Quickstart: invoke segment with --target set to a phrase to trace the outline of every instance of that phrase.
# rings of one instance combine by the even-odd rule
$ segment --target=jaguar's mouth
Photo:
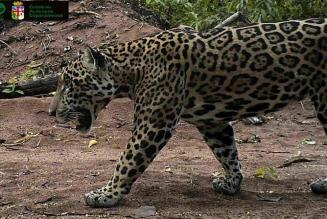
[[[93,122],[93,118],[91,112],[89,110],[85,109],[82,109],[78,110],[79,114],[75,122],[76,126],[76,130],[83,133],[88,132],[91,128]]]

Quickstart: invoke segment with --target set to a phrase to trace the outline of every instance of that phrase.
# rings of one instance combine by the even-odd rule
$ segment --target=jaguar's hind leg
[[[318,94],[312,97],[312,100],[314,104],[318,120],[319,120],[324,130],[327,137],[327,93],[325,92],[318,92]],[[327,177],[323,179],[320,179],[310,184],[311,189],[314,193],[325,194],[327,193]],[[324,89],[319,89],[322,90]]]
[[[205,125],[197,127],[217,159],[222,165],[225,171],[225,177],[220,178],[213,180],[213,186],[216,192],[221,192],[227,194],[232,195],[236,193],[240,190],[242,179],[241,166],[238,157],[238,152],[236,147],[234,138],[234,134],[232,126],[226,123],[221,124],[213,125]]]

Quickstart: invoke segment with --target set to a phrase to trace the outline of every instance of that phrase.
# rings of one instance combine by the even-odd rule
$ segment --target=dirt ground
[[[108,209],[95,209],[85,206],[82,194],[105,185],[114,169],[115,163],[131,135],[132,121],[132,102],[126,99],[115,100],[100,115],[90,133],[82,135],[71,129],[57,127],[55,119],[46,115],[51,97],[37,98],[28,97],[8,100],[0,100],[0,142],[11,143],[27,134],[36,136],[20,145],[10,146],[0,146],[0,218],[44,218],[48,217],[69,218],[101,217],[108,218],[137,218],[148,215],[150,218],[327,218],[327,195],[313,195],[309,189],[309,183],[327,174],[327,145],[323,144],[326,140],[325,134],[315,118],[313,108],[309,101],[303,101],[303,106],[299,103],[292,104],[281,112],[269,114],[267,123],[257,126],[236,122],[234,126],[239,145],[240,157],[245,177],[241,193],[233,197],[215,193],[211,187],[212,175],[224,172],[195,128],[191,125],[181,122],[178,126],[176,134],[134,186],[129,195],[124,198],[119,206]],[[14,39],[9,44],[14,50],[24,51],[17,56],[5,55],[10,52],[8,48],[0,48],[0,80],[6,80],[22,71],[31,60],[42,62],[47,56],[47,62],[55,70],[65,58],[72,56],[87,44],[96,45],[106,41],[106,37],[113,37],[120,41],[131,40],[159,30],[149,25],[132,19],[129,10],[120,5],[106,1],[105,9],[94,6],[94,10],[103,16],[99,19],[88,16],[77,16],[66,22],[34,24],[26,22],[8,29],[0,34],[0,39]],[[266,177],[262,179],[255,176],[256,170],[263,167],[270,167],[277,171],[277,178]],[[36,33],[48,27],[52,40],[46,52],[40,42],[48,37]],[[295,157],[299,153],[311,162],[294,163],[287,167],[280,168],[287,160]],[[82,40],[81,45],[65,39],[69,36]],[[88,147],[89,140],[97,140],[98,144]],[[72,3],[71,11],[79,8],[77,3]],[[72,47],[70,51],[63,53],[66,46]],[[149,210],[139,210],[146,206]],[[33,40],[25,36],[34,36]],[[303,139],[311,140],[304,143]]]

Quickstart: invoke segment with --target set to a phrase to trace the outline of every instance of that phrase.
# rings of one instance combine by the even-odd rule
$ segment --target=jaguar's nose
[[[49,109],[48,114],[50,116],[56,116],[56,110],[53,110]]]

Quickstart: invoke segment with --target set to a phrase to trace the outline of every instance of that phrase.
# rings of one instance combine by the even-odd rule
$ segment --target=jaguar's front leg
[[[107,185],[95,191],[85,194],[85,201],[87,205],[94,207],[110,207],[115,205],[122,199],[123,195],[128,194],[132,185],[145,170],[159,152],[166,144],[172,134],[172,130],[168,130],[160,129],[162,130],[149,129],[145,134],[143,129],[143,133],[139,131],[134,133],[134,134],[130,139],[127,147],[122,154],[116,166],[113,176]]]
[[[124,195],[129,193],[132,185],[145,170],[159,152],[166,144],[172,135],[172,134],[179,119],[181,108],[177,106],[169,107],[168,104],[156,108],[152,107],[145,113],[135,115],[135,126],[132,137],[130,139],[116,166],[113,176],[107,185],[102,188],[92,192],[85,194],[85,201],[87,205],[94,207],[108,207],[116,205],[121,200]],[[169,113],[168,116],[164,116],[165,113]]]

